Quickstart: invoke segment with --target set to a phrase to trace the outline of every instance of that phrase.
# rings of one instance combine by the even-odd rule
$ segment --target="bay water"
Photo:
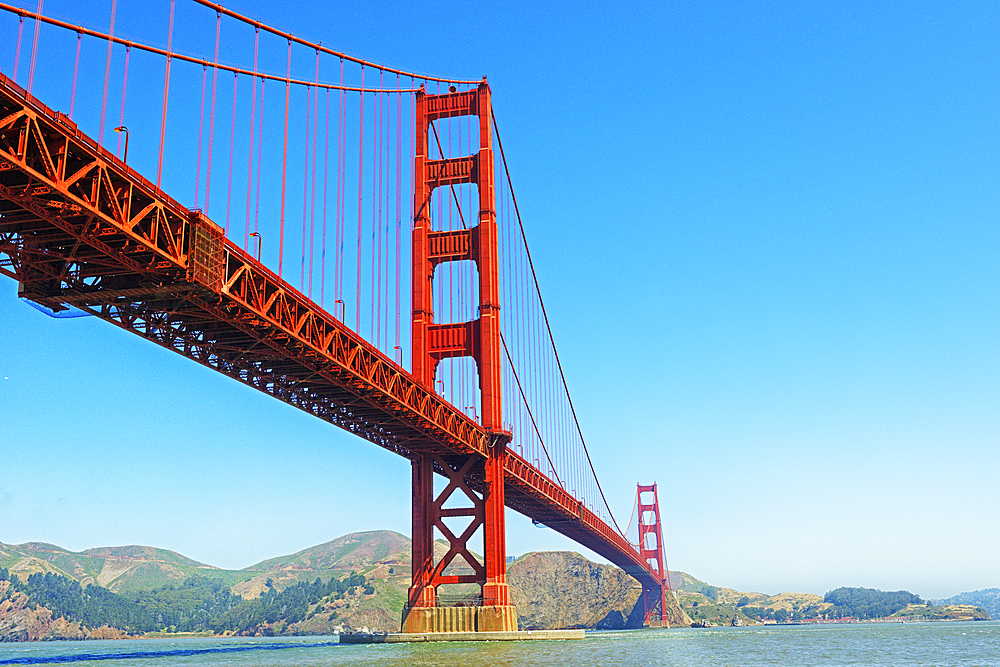
[[[117,641],[51,642],[0,644],[0,665],[92,664],[96,667],[161,667],[178,665],[196,667],[247,666],[258,667],[325,666],[465,666],[500,667],[528,665],[549,666],[744,666],[819,667],[876,665],[899,666],[1000,666],[1000,622],[889,623],[653,630],[591,632],[581,641],[472,642],[405,644],[339,645],[336,637],[246,638],[190,638]]]

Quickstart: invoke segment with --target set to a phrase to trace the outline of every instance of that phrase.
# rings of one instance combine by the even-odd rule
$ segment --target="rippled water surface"
[[[0,645],[0,665],[86,664],[104,667],[120,666],[139,667],[186,665],[201,667],[240,665],[267,667],[364,665],[379,667],[447,665],[506,666],[529,665],[591,665],[633,667],[652,665],[756,666],[761,665],[808,667],[882,665],[1000,666],[1000,622],[891,624],[659,630],[589,633],[584,641],[483,642],[373,645],[339,645],[334,638],[202,639],[29,643]]]

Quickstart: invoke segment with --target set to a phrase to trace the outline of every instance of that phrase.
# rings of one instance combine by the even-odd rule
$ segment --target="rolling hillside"
[[[0,544],[0,566],[23,579],[37,572],[58,574],[77,581],[83,585],[96,584],[119,594],[151,589],[182,581],[195,574],[207,577],[231,585],[252,577],[256,573],[248,570],[234,571],[224,570],[195,561],[170,550],[141,546],[103,547],[73,552],[51,544],[34,542],[18,545]]]
[[[342,571],[361,570],[379,563],[402,562],[409,563],[410,540],[401,534],[383,530],[346,535],[326,543],[305,549],[294,554],[269,559],[248,568],[248,570],[265,571],[285,569],[338,570]]]

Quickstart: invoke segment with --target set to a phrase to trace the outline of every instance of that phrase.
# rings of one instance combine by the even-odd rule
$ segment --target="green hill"
[[[146,561],[206,569],[218,569],[169,550],[135,545],[128,546],[91,548],[81,552],[79,555],[107,560],[123,560]]]
[[[73,552],[51,544],[32,542],[19,545],[0,544],[0,565],[24,580],[34,573],[54,573],[76,581],[84,586],[95,584],[117,593],[128,593],[158,588],[171,583],[178,583],[194,575],[204,576],[231,586],[254,576],[256,572],[223,570],[193,560],[169,550],[143,546],[100,547],[79,552]]]
[[[326,543],[305,549],[294,554],[269,559],[245,569],[260,572],[283,569],[328,570],[355,570],[360,571],[376,564],[396,561],[409,563],[410,540],[401,534],[390,531],[381,530],[346,535]]]
[[[243,572],[249,575],[233,587],[233,592],[247,599],[254,599],[272,587],[279,591],[289,586],[312,581],[318,576],[325,580],[331,577],[341,577],[356,572],[367,577],[397,582],[407,581],[406,585],[392,585],[393,590],[402,587],[403,592],[396,591],[395,598],[403,599],[410,575],[410,540],[401,534],[390,531],[382,530],[348,534],[326,543],[308,548],[293,554],[272,558],[246,568]]]

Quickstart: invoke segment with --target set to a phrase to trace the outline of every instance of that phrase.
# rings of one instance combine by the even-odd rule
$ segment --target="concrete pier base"
[[[517,632],[517,614],[515,606],[469,606],[467,607],[416,607],[404,608],[402,615],[401,633],[406,634],[472,632]]]
[[[492,632],[473,631],[465,632],[392,633],[388,634],[346,634],[340,636],[340,643],[350,644],[428,642],[495,641],[556,640],[581,640],[585,638],[584,629],[576,630],[549,630],[527,631]]]

